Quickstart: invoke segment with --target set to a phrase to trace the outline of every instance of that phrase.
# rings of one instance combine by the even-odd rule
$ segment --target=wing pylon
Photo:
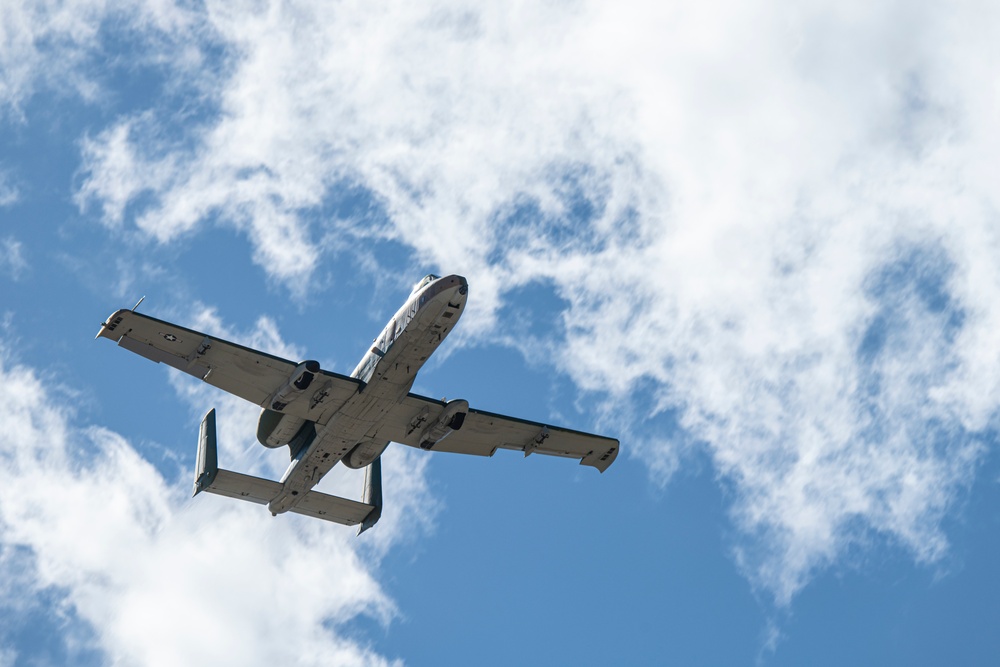
[[[194,486],[194,496],[202,491],[259,504],[267,505],[283,489],[280,482],[257,477],[219,468],[218,459],[215,408],[206,414],[201,423]],[[369,467],[366,477],[365,503],[310,490],[301,501],[289,511],[345,525],[360,525],[359,534],[376,524],[381,515],[382,504],[380,459],[376,459]]]

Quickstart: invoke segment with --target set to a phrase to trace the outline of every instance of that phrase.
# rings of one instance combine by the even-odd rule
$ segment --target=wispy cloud
[[[21,276],[28,268],[28,263],[24,256],[23,249],[23,244],[12,237],[0,240],[0,270],[10,275],[14,280],[18,280]]]
[[[387,660],[337,629],[361,613],[387,623],[396,611],[376,580],[377,553],[363,547],[352,533],[321,522],[273,519],[257,507],[213,497],[188,500],[189,482],[165,478],[117,434],[104,428],[80,426],[61,398],[64,389],[47,377],[2,356],[0,366],[0,416],[7,426],[0,437],[0,556],[14,548],[28,559],[0,558],[4,582],[21,581],[20,599],[57,598],[69,624],[82,623],[93,630],[82,640],[115,664],[174,665],[206,661],[259,665],[292,662],[296,664],[389,664]],[[30,577],[15,576],[28,566]],[[382,539],[392,540],[389,524]]]
[[[100,0],[71,0],[43,3],[20,0],[5,2],[3,15],[0,19],[0,119],[24,120],[25,103],[39,90],[49,90],[61,95],[74,96],[89,102],[98,102],[104,90],[102,79],[113,56],[107,50],[105,29],[129,33],[144,41],[146,49],[130,57],[130,66],[142,63],[155,65],[169,53],[174,68],[196,65],[201,55],[191,48],[192,16],[183,5],[169,0],[147,2],[139,0],[109,4]],[[103,67],[92,67],[98,61]]]
[[[7,207],[17,202],[20,197],[20,191],[15,183],[10,171],[4,169],[0,166],[0,208]]]
[[[49,81],[60,87],[75,88],[77,92],[87,97],[92,95],[93,85],[83,83],[75,70],[80,58],[97,45],[96,32],[102,13],[101,3],[79,2],[40,5],[27,2],[13,2],[6,5],[0,28],[0,113],[22,119],[22,104],[34,92],[41,81]],[[53,59],[46,56],[45,43],[56,45],[58,53]]]
[[[329,6],[305,1],[257,7],[209,5],[201,19],[230,58],[216,79],[215,114],[181,128],[157,110],[120,121],[88,142],[81,203],[97,202],[114,222],[141,191],[153,197],[127,221],[163,241],[215,220],[241,228],[254,243],[257,263],[293,290],[303,290],[321,257],[313,242],[329,224],[323,207],[346,183],[368,194],[386,215],[372,224],[336,228],[359,239],[391,238],[415,249],[419,261],[468,274],[476,294],[463,329],[489,336],[511,290],[536,281],[550,286],[567,304],[555,363],[583,388],[602,392],[625,414],[676,412],[683,433],[643,433],[642,455],[662,483],[681,460],[676,442],[703,443],[733,495],[733,516],[744,535],[733,548],[751,580],[785,604],[815,572],[875,535],[903,545],[919,561],[935,560],[948,548],[940,519],[975,474],[979,434],[996,420],[1000,366],[995,337],[1000,318],[995,156],[1000,148],[993,80],[995,5],[976,2],[934,5],[755,2],[652,8],[645,3],[468,3],[456,1]]]

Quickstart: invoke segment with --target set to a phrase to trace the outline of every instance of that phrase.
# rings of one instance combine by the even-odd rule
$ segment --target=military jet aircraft
[[[203,491],[266,505],[273,515],[289,511],[348,525],[360,525],[359,534],[377,523],[382,511],[380,456],[392,441],[430,451],[492,456],[499,448],[571,458],[604,472],[618,456],[619,440],[472,409],[466,400],[441,401],[410,393],[417,372],[450,332],[464,310],[469,287],[464,277],[429,275],[420,280],[349,376],[325,370],[313,359],[297,363],[128,310],[118,310],[103,323],[97,337],[115,340],[120,347],[157,362],[162,362],[262,407],[257,430],[258,441],[268,448],[289,447],[291,463],[279,482],[218,468],[214,409],[207,413],[201,424],[194,494]],[[351,469],[367,468],[363,501],[359,502],[322,493],[312,489],[339,460]]]

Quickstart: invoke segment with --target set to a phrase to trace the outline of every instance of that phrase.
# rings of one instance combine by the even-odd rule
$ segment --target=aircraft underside
[[[360,533],[373,525],[381,514],[381,454],[392,441],[426,450],[492,456],[498,448],[574,458],[603,472],[616,459],[619,443],[613,439],[472,409],[465,400],[445,402],[408,393],[419,370],[450,332],[464,310],[468,284],[461,276],[425,277],[375,340],[350,376],[323,370],[316,361],[296,363],[128,310],[117,311],[103,324],[98,336],[118,341],[119,346],[159,363],[165,363],[262,407],[257,436],[265,447],[288,447],[292,462],[279,482],[218,468],[214,409],[204,417],[200,434],[195,489],[267,505],[273,515],[290,511],[349,525],[361,525]],[[339,460],[352,468],[366,468],[364,499],[360,502],[323,494],[312,489]]]

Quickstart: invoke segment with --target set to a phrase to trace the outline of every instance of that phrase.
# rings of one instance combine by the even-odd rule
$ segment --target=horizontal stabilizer
[[[306,493],[304,498],[288,511],[345,525],[358,525],[376,508],[371,505],[315,491]],[[236,472],[220,469],[213,483],[204,490],[215,494],[266,505],[282,491],[281,483]]]
[[[282,491],[282,483],[218,468],[217,461],[217,445],[215,423],[215,412],[213,408],[205,417],[202,423],[199,437],[198,466],[195,472],[195,494],[204,491],[215,494],[266,505]],[[311,490],[288,511],[345,525],[356,525],[362,523],[377,507],[373,504],[368,504]]]

